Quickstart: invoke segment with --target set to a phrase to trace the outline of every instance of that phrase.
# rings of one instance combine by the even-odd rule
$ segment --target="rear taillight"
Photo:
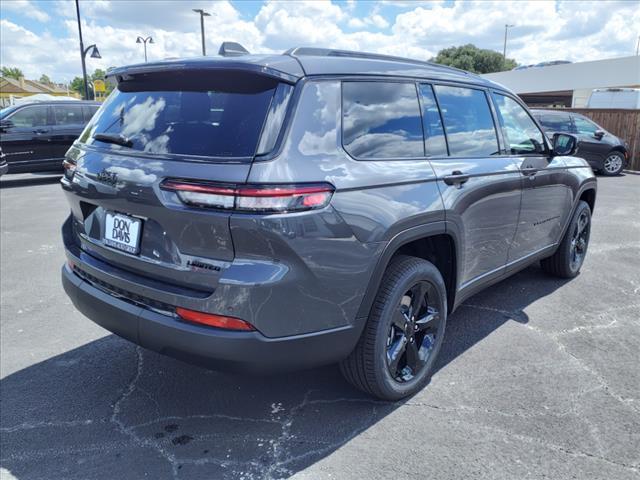
[[[71,180],[72,179],[76,169],[76,163],[71,161],[67,159],[66,158],[63,162],[64,175],[67,179]]]
[[[194,206],[248,212],[277,213],[300,211],[323,208],[328,204],[335,188],[329,184],[277,185],[252,185],[232,186],[192,181],[167,179],[161,185],[161,189],[175,192],[183,203]]]
[[[177,315],[184,320],[193,323],[230,330],[251,331],[256,330],[253,326],[242,320],[237,318],[218,315],[195,311],[178,307],[176,310]]]

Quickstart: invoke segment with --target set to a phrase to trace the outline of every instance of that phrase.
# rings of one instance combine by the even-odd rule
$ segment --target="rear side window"
[[[538,120],[543,128],[547,132],[573,132],[574,130],[570,116],[567,114],[539,114],[535,115]]]
[[[499,149],[497,137],[489,105],[484,91],[462,87],[435,85],[435,91],[442,114],[450,152],[451,156],[490,156],[499,154]]]
[[[13,124],[13,126],[20,128],[27,128],[43,126],[47,126],[47,111],[48,107],[40,105],[38,106],[31,106],[20,109],[8,118]]]
[[[599,128],[597,125],[586,119],[582,117],[578,116],[573,117],[576,129],[578,134],[589,135],[593,135]]]
[[[423,116],[423,124],[425,140],[425,151],[427,156],[447,156],[447,148],[441,119],[439,111],[431,85],[422,84],[420,87]]]
[[[83,106],[83,110],[84,122],[87,123],[90,121],[93,116],[97,111],[99,107],[95,105],[91,105],[87,106]]]
[[[83,125],[84,123],[82,107],[81,105],[54,105],[52,107],[55,123],[56,126],[75,125]]]
[[[522,154],[542,152],[544,149],[544,142],[542,133],[528,113],[520,104],[510,97],[500,94],[494,94],[493,96],[497,110],[499,120],[504,134],[508,149],[511,154]]]
[[[385,159],[422,157],[425,155],[420,111],[415,83],[382,82],[343,82],[343,144],[346,151],[357,159]]]
[[[278,82],[269,78],[252,75],[235,75],[223,72],[212,75],[201,72],[188,73],[174,72],[170,75],[145,75],[120,83],[80,137],[80,141],[116,150],[129,148],[151,154],[199,156],[234,161],[250,161],[256,151],[258,140]],[[130,141],[130,147],[94,139],[97,133],[123,138]]]

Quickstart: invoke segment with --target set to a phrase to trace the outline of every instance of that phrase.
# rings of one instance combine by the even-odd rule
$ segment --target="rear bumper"
[[[146,348],[193,363],[217,369],[245,372],[264,373],[305,369],[337,362],[346,357],[357,342],[359,330],[351,326],[294,336],[270,338],[258,332],[238,332],[212,328],[186,323],[172,315],[166,315],[119,298],[104,291],[79,277],[66,264],[62,269],[62,282],[66,292],[78,310],[97,324],[122,337]]]

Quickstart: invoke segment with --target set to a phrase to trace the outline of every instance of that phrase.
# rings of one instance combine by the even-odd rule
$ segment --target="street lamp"
[[[207,16],[211,16],[210,13],[206,12],[202,9],[193,9],[193,11],[200,14],[201,29],[202,49],[202,55],[205,56],[206,54],[205,40],[204,23],[204,17]]]
[[[136,42],[137,44],[143,43],[144,45],[144,50],[145,64],[147,61],[147,42],[151,44],[153,44],[154,43],[153,38],[149,36],[145,38],[138,36]]]
[[[504,44],[503,51],[503,58],[505,63],[506,61],[506,55],[507,37],[508,29],[513,27],[516,25],[510,24],[505,24]]]
[[[91,49],[91,58],[95,58],[99,59],[102,58],[95,44],[91,45],[85,49],[83,43],[82,33],[81,28],[80,13],[78,0],[75,0],[76,6],[78,27],[79,31],[79,36],[81,57],[83,76],[84,90],[85,94],[84,96],[85,100],[89,100],[88,89],[88,84],[86,70],[86,66],[85,57]]]

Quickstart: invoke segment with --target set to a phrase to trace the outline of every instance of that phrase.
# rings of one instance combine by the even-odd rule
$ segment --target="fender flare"
[[[359,326],[363,327],[368,317],[383,277],[385,271],[391,259],[398,250],[404,245],[419,239],[445,234],[451,237],[455,248],[456,264],[456,279],[459,278],[459,274],[461,253],[458,228],[450,222],[444,221],[438,221],[430,223],[416,226],[402,231],[394,236],[387,244],[379,257],[371,275],[357,314],[357,319],[362,319]],[[454,298],[458,288],[457,281],[453,292],[448,292],[448,301],[449,305],[453,305]]]

